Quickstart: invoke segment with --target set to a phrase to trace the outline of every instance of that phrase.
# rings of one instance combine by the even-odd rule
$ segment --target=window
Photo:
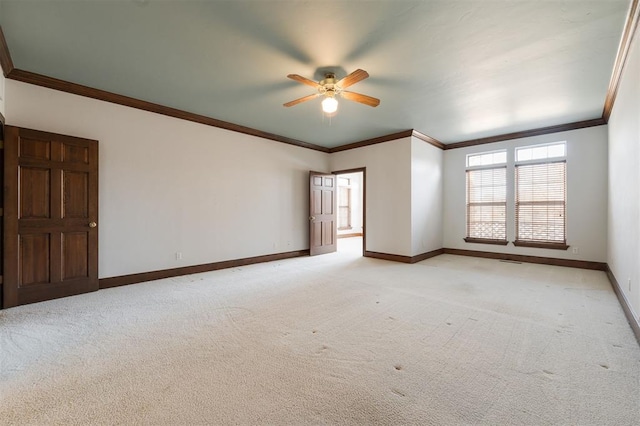
[[[467,220],[467,231],[465,241],[507,245],[506,230],[506,161],[507,155],[506,150],[492,152],[468,155],[467,160],[466,182],[467,196],[466,206]]]
[[[350,179],[346,178],[338,177],[338,230],[343,230],[352,229],[351,218],[351,194]]]
[[[553,144],[525,147],[516,149],[515,181],[516,237],[514,244],[518,246],[541,247],[567,249],[566,240],[566,144],[562,142]]]

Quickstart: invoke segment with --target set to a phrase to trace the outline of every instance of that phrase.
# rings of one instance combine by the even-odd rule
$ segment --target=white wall
[[[607,127],[603,126],[446,151],[412,137],[335,153],[330,155],[305,149],[8,80],[5,93],[11,100],[6,109],[7,124],[100,140],[100,278],[308,248],[308,170],[327,171],[366,167],[367,251],[414,256],[443,247],[606,262],[607,258]],[[509,174],[513,174],[513,147],[565,140],[568,146],[568,176],[567,231],[568,243],[580,252],[465,243],[465,158],[468,153],[508,148],[510,153]],[[617,206],[631,200],[613,194],[609,203],[610,215],[629,216],[622,222],[635,222],[635,240],[620,242],[612,236],[609,263],[620,270],[621,282],[627,274],[638,282],[638,190],[636,185],[635,210]],[[635,117],[622,126],[624,134],[635,131],[635,142],[623,142],[635,150],[635,160],[628,157],[629,147],[623,146],[617,155],[630,164],[628,170],[637,180],[638,130],[627,130],[638,118],[636,97]],[[510,180],[508,234],[510,241],[514,238],[513,184]],[[626,94],[620,93],[614,121],[626,117],[618,112]],[[612,179],[627,169],[616,167]],[[175,252],[183,252],[183,260],[175,260]]]
[[[445,170],[444,185],[444,247],[448,248],[516,254],[557,258],[603,262],[607,262],[607,125],[525,138],[444,151]],[[466,232],[465,163],[467,154],[507,148],[508,152],[508,176],[514,176],[514,147],[556,142],[567,141],[567,244],[571,246],[568,251],[520,247],[516,247],[511,244],[503,246],[469,243],[463,241]],[[509,242],[515,240],[515,213],[513,179],[508,179],[507,228],[507,235]],[[580,253],[573,253],[573,248],[577,248]]]
[[[640,253],[640,47],[639,36],[636,34],[629,53],[612,113],[608,124],[609,132],[609,187],[608,210],[609,217],[608,228],[608,264],[634,310],[634,316],[640,322]]]
[[[412,256],[411,215],[411,137],[339,152],[330,155],[331,170],[337,171],[355,168],[366,167],[366,245],[365,250],[369,251],[407,256]]]
[[[335,153],[331,155],[331,170],[339,170],[366,167],[366,250],[376,252],[406,256],[414,256],[442,248],[443,151],[414,137],[409,137],[383,143]]]
[[[308,170],[329,171],[329,155],[323,153],[69,94],[14,81],[6,80],[6,93],[11,100],[6,109],[7,124],[100,140],[99,277],[108,277],[304,249],[308,249]],[[183,252],[183,260],[176,261],[175,252]]]
[[[411,146],[411,206],[412,252],[413,256],[443,248],[443,151],[419,139],[412,137]]]

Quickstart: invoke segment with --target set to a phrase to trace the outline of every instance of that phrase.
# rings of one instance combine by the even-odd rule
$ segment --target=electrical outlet
[[[176,252],[175,255],[175,259],[178,260],[182,260],[183,256],[182,252]]]
[[[575,254],[579,254],[579,248],[577,247],[573,247],[572,249],[572,253]]]

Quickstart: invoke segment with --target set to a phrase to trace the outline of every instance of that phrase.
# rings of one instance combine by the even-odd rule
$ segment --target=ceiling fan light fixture
[[[334,98],[336,97],[326,97],[322,102],[322,109],[324,113],[328,115],[336,113],[338,108],[338,101]]]
[[[315,88],[317,92],[315,93],[283,104],[284,107],[291,107],[318,97],[325,97],[321,103],[323,112],[326,116],[331,117],[337,113],[338,103],[336,96],[339,95],[347,100],[364,104],[372,107],[376,107],[380,104],[380,100],[367,95],[344,90],[352,85],[369,77],[368,73],[362,69],[358,69],[337,82],[334,73],[326,73],[324,79],[318,82],[309,79],[296,74],[290,74],[286,77],[295,81]]]

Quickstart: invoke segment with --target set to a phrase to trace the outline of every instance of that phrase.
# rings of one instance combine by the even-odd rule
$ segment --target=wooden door
[[[90,140],[7,126],[5,130],[4,211],[5,232],[3,306],[8,307],[98,290],[98,141]]]
[[[310,172],[310,256],[337,251],[337,217],[335,205],[336,205],[336,184],[337,180],[335,175]]]

